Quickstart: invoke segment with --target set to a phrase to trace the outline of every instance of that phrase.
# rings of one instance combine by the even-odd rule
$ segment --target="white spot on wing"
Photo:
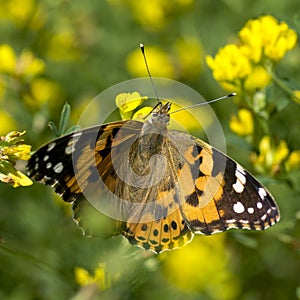
[[[246,182],[246,178],[245,176],[246,174],[244,170],[241,166],[237,164],[236,173],[235,171],[235,175],[244,185]]]
[[[63,164],[60,162],[54,166],[53,169],[55,173],[61,173],[63,169]]]
[[[258,209],[261,209],[263,206],[261,202],[257,202],[256,206],[257,206]]]
[[[74,140],[73,138],[72,140],[70,140],[65,150],[65,153],[68,155],[72,154],[75,150],[75,145],[78,141],[78,139]]]
[[[236,220],[234,219],[228,219],[230,220],[226,220],[225,219],[226,223],[230,224],[231,223],[236,223]]]
[[[238,202],[234,204],[233,207],[234,212],[239,214],[244,212],[245,211],[245,207],[244,206],[241,202]]]
[[[258,189],[258,193],[261,199],[264,200],[264,199],[267,195],[267,193],[265,189],[261,187]]]
[[[65,149],[65,153],[68,155],[72,154],[75,150],[75,146],[79,139],[82,133],[83,132],[76,132],[78,133],[74,133],[71,139],[69,140],[67,145]]]
[[[73,144],[72,145],[68,145],[65,149],[65,153],[68,155],[72,154],[75,150],[75,148]]]
[[[52,165],[49,161],[46,165],[46,167],[47,169],[51,168]]]
[[[243,168],[238,164],[236,166],[235,177],[236,175],[236,181],[232,186],[237,193],[242,193],[244,189],[244,186],[246,182],[246,174]]]
[[[244,189],[244,186],[238,179],[235,184],[232,185],[232,186],[237,193],[242,193]]]
[[[238,221],[242,224],[249,224],[249,220],[240,220]]]
[[[48,144],[47,148],[47,152],[49,152],[55,147],[56,143],[54,142],[52,142]]]
[[[267,217],[267,214],[264,214],[261,218],[262,221],[265,221]]]
[[[252,207],[250,207],[247,209],[249,214],[253,214],[254,212],[254,208]]]
[[[43,161],[47,161],[49,159],[49,155],[45,155],[43,159]]]
[[[82,135],[82,131],[77,131],[79,132],[74,132],[73,135],[73,137],[80,137]]]

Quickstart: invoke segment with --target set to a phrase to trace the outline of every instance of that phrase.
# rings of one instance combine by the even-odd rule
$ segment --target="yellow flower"
[[[1,119],[0,126],[0,134],[2,134],[11,130],[15,129],[17,126],[16,127],[16,122],[12,116],[6,111],[2,110],[0,110],[0,121]]]
[[[16,57],[15,53],[13,49],[10,45],[4,44],[2,45],[0,45],[0,72],[2,72],[12,74],[14,73],[16,65]]]
[[[24,144],[23,136],[25,135],[26,131],[20,132],[16,131],[12,131],[5,136],[1,136],[0,140],[0,144],[1,150],[0,154],[1,159],[6,159],[12,161],[13,163],[16,159],[27,160],[30,158],[30,154],[31,146]]]
[[[200,73],[202,69],[202,48],[198,40],[193,38],[186,38],[184,39],[178,39],[175,43],[175,49],[179,67],[179,72],[181,77],[187,78],[191,80],[197,80]]]
[[[29,103],[33,106],[40,106],[46,102],[56,99],[59,95],[60,91],[58,84],[47,79],[43,78],[34,78],[30,85],[31,94],[33,98]],[[54,104],[57,106],[57,103]]]
[[[145,107],[144,107],[140,109],[136,112],[133,114],[132,119],[135,120],[141,121],[141,122],[145,121],[145,118],[152,112],[153,108],[154,107],[147,106]]]
[[[151,46],[147,46],[145,50],[148,63],[152,76],[157,77],[163,77],[171,79],[175,77],[175,72],[174,67],[171,60],[165,52],[158,47]],[[136,49],[127,57],[126,61],[127,69],[133,76],[138,77],[148,77],[147,71],[145,65],[140,49]]]
[[[12,160],[28,160],[30,157],[31,146],[30,145],[20,144],[18,145],[11,146],[9,147],[5,147],[1,149],[1,158],[7,157],[7,159]]]
[[[259,144],[259,154],[252,153],[251,158],[254,165],[258,172],[265,173],[269,173],[273,175],[279,172],[281,168],[281,165],[286,158],[287,158],[289,154],[289,150],[287,144],[284,140],[279,141],[278,145],[273,145],[269,136],[264,136],[261,140]]]
[[[231,117],[229,124],[231,130],[237,134],[241,136],[253,135],[254,126],[253,119],[252,115],[250,111],[246,109],[240,109],[238,112],[237,117],[236,115]]]
[[[46,19],[42,9],[42,5],[39,5],[38,1],[34,0],[29,0],[25,1],[21,0],[12,0],[8,1],[1,1],[1,10],[0,14],[1,18],[10,20],[15,24],[20,27],[27,28],[35,30],[41,29],[44,24]]]
[[[95,282],[94,278],[90,275],[88,271],[82,268],[78,267],[76,267],[74,271],[75,275],[76,282],[81,286],[84,286],[89,285],[95,283]]]
[[[142,104],[142,102],[148,98],[147,96],[143,96],[143,98],[138,92],[135,92],[131,93],[121,93],[117,95],[115,100],[116,104],[116,105],[119,109],[122,119],[130,119],[132,115],[132,111],[136,109],[138,106]]]
[[[258,66],[253,67],[251,74],[248,75],[244,83],[244,87],[247,91],[251,92],[255,92],[256,90],[260,90],[270,84],[272,78],[271,77],[267,71],[260,65],[256,65]]]
[[[0,46],[0,72],[8,73],[8,74],[12,75],[14,74],[18,76],[30,77],[30,78],[42,73],[45,68],[45,64],[41,59],[35,58],[31,52],[26,50],[21,53],[20,57],[16,57],[16,55],[12,47],[5,44]]]
[[[281,140],[276,148],[274,149],[273,154],[273,164],[278,164],[278,165],[282,163],[288,156],[289,154],[289,150],[286,141],[282,140]]]
[[[85,286],[95,284],[99,289],[100,290],[105,290],[110,287],[110,279],[106,271],[105,264],[101,263],[99,263],[99,264],[95,270],[93,275],[92,275],[86,270],[82,268],[78,267],[76,267],[74,271],[75,275],[75,279],[80,286]]]
[[[121,4],[126,5],[131,9],[132,13],[135,18],[144,28],[155,31],[161,30],[167,23],[171,16],[186,11],[193,7],[195,0],[176,0],[172,1],[166,0],[151,0],[153,1],[141,0],[138,1],[134,0],[109,0],[110,4],[119,5]]]
[[[208,66],[212,69],[214,78],[226,89],[230,88],[230,91],[240,91],[242,80],[246,78],[252,71],[252,67],[250,62],[237,45],[233,44],[229,44],[220,49],[214,59],[210,56],[206,56],[206,62]]]
[[[300,104],[300,90],[296,90],[295,91],[294,90],[292,94],[292,98],[296,103]]]
[[[239,33],[239,43],[235,45],[230,44],[219,50],[214,59],[208,55],[206,59],[207,65],[212,69],[214,77],[224,89],[231,91],[252,93],[262,89],[269,85],[272,79],[267,70],[271,70],[275,65],[287,52],[295,47],[297,40],[297,36],[296,32],[288,27],[286,23],[280,22],[272,16],[263,16],[256,19],[249,20]]]
[[[162,0],[146,1],[148,0],[141,0],[137,1],[130,1],[132,10],[135,17],[144,27],[153,29],[154,30],[158,30],[164,27],[166,22],[166,13],[165,9],[166,1]]]
[[[225,235],[215,235],[208,237],[195,237],[192,243],[179,250],[161,254],[159,258],[164,260],[162,266],[166,279],[179,288],[189,293],[202,292],[208,293],[208,298],[213,299],[235,299],[238,293],[239,287],[232,273],[230,273],[228,266],[228,257],[224,247]]]
[[[295,150],[291,152],[285,164],[286,169],[288,172],[294,169],[296,169],[300,167],[300,150]]]
[[[17,74],[22,76],[31,78],[44,72],[45,68],[45,64],[44,61],[35,57],[34,56],[31,51],[27,50],[23,51],[18,59],[16,68],[16,72]]]
[[[65,32],[60,32],[53,36],[50,40],[49,45],[47,50],[47,54],[50,59],[58,61],[74,60],[78,58],[79,54],[78,48],[76,44],[76,40],[73,32],[71,31],[63,31]]]
[[[285,22],[280,22],[272,16],[268,15],[266,16],[262,16],[257,19],[249,20],[239,33],[239,37],[243,44],[246,45],[245,50],[248,47],[247,55],[257,64],[264,56],[274,61],[278,61],[283,58],[286,52],[294,48],[296,44],[297,40],[297,35],[295,31],[289,28]]]
[[[122,93],[118,94],[115,101],[118,108],[124,112],[130,112],[137,108],[142,102],[142,98],[140,94],[138,92],[135,92],[131,93]]]
[[[33,182],[25,175],[22,172],[18,171],[12,167],[12,165],[5,161],[0,160],[0,180],[4,183],[10,184],[11,186],[15,188],[21,186],[28,186],[32,185]]]
[[[32,17],[33,10],[35,9],[35,1],[33,0],[21,1],[23,0],[11,0],[7,2],[7,7],[8,13],[12,19],[16,21],[16,23],[20,23],[22,24],[27,21],[31,17]]]
[[[0,141],[0,181],[10,184],[14,187],[31,185],[32,181],[26,176],[22,173],[14,168],[16,160],[28,160],[30,157],[31,146],[24,144],[22,137],[26,132],[21,132],[13,131],[5,136],[1,136]]]

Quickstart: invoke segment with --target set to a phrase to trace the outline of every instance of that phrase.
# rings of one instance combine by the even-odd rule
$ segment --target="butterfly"
[[[189,134],[168,129],[170,117],[171,102],[159,102],[145,122],[130,120],[117,121],[81,130],[56,139],[39,148],[31,157],[27,166],[29,176],[39,182],[52,186],[64,201],[72,203],[75,221],[83,228],[88,235],[97,235],[93,226],[109,235],[123,235],[132,244],[157,253],[167,250],[181,247],[191,241],[195,233],[209,235],[232,228],[256,230],[264,230],[279,221],[280,217],[278,206],[269,192],[250,173],[229,157],[200,139]],[[103,223],[105,219],[109,223]]]

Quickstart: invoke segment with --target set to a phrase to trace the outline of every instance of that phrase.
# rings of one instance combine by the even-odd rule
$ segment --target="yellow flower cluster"
[[[79,49],[76,38],[75,33],[71,30],[61,29],[60,31],[56,33],[51,37],[50,38],[48,47],[47,52],[47,56],[51,59],[57,61],[70,61],[75,60],[79,58]]]
[[[238,111],[237,115],[232,116],[229,123],[230,129],[237,134],[241,136],[250,136],[253,134],[254,128],[253,116],[249,110],[243,108]]]
[[[197,39],[190,37],[177,39],[172,46],[171,44],[172,51],[172,55],[167,54],[162,48],[155,46],[146,46],[146,53],[147,59],[151,72],[154,77],[163,77],[171,79],[176,79],[183,78],[193,81],[191,80],[196,80],[202,69],[202,49],[201,45]],[[130,53],[126,60],[127,69],[134,77],[148,77],[147,71],[139,48]]]
[[[110,281],[109,277],[106,272],[105,268],[105,264],[101,263],[100,263],[94,272],[94,275],[91,275],[86,269],[78,267],[76,267],[74,271],[75,275],[76,282],[81,286],[93,285],[93,284],[97,286],[101,291],[105,290],[110,287]]]
[[[22,137],[26,132],[21,132],[13,131],[6,135],[0,137],[0,181],[10,184],[14,187],[23,186],[28,186],[32,184],[31,180],[21,172],[15,169],[14,166],[17,160],[28,160],[30,157],[31,146],[24,144]]]
[[[207,56],[206,61],[209,67],[212,69],[214,78],[220,83],[223,88],[229,91],[241,92],[244,91],[251,93],[264,88],[271,82],[271,76],[268,71],[272,69],[279,60],[281,60],[288,51],[294,48],[297,42],[297,35],[295,31],[289,28],[285,22],[280,22],[272,16],[262,16],[257,19],[249,20],[239,33],[239,44],[229,44],[219,50],[215,57]]]
[[[110,3],[116,5],[124,5],[128,6],[131,10],[134,17],[142,26],[150,30],[158,31],[165,27],[170,17],[179,13],[190,10],[193,6],[195,1],[193,0],[176,0],[172,1],[164,0],[151,0],[153,1],[141,0],[138,1],[134,0],[109,0]]]
[[[39,1],[33,0],[29,0],[25,1],[21,0],[11,0],[9,1],[1,1],[1,6],[0,19],[12,22],[16,25],[21,27],[23,26],[27,26],[31,29],[36,30],[40,29],[44,24],[46,18],[41,6],[36,4]]]
[[[143,103],[144,99],[145,100],[149,98],[146,96],[141,96],[138,92],[135,92],[131,93],[121,93],[117,95],[115,101],[116,105],[118,108],[122,119],[126,120],[127,119],[141,119],[151,112],[152,107],[144,107],[134,114],[134,110]]]
[[[264,136],[261,140],[259,144],[259,154],[253,153],[252,152],[251,159],[257,171],[261,173],[268,173],[274,175],[281,171],[284,167],[286,171],[290,171],[296,169],[300,167],[300,150],[290,151],[287,145],[286,141],[282,140],[275,146],[272,142],[270,136]]]
[[[197,293],[201,292],[206,294],[209,299],[236,299],[239,292],[239,287],[234,276],[230,271],[228,267],[228,256],[225,250],[225,235],[213,235],[207,239],[197,235],[192,242],[178,251],[172,251],[161,255],[159,259],[164,260],[162,266],[164,274],[167,280],[173,284],[178,288],[183,290],[188,293]]]
[[[300,104],[300,90],[296,90],[294,91],[293,92],[292,97],[295,102],[299,104]]]
[[[285,22],[280,22],[272,16],[264,16],[257,19],[248,21],[239,33],[239,37],[242,43],[241,48],[245,55],[256,63],[258,63],[266,58],[275,61],[281,60],[287,52],[295,47],[297,40],[297,35],[295,31],[289,28]]]
[[[23,50],[18,56],[9,44],[2,44],[0,47],[0,76],[1,74],[0,81],[0,102],[5,98],[7,91],[13,90],[19,92],[16,89],[23,84],[29,84],[29,88],[23,89],[20,88],[22,96],[22,100],[29,106],[33,107],[40,106],[52,99],[61,100],[59,99],[61,92],[60,88],[58,84],[46,78],[39,77],[44,73],[46,66],[44,61],[34,56],[32,52],[28,50]],[[1,117],[10,120],[10,116],[7,111],[0,111]],[[7,132],[7,127],[3,121],[0,125],[0,131]],[[58,106],[58,101],[54,102],[50,102],[50,106],[53,105]],[[10,129],[14,127],[13,119],[10,123]],[[14,81],[18,81],[18,84],[15,84]],[[20,94],[18,94],[19,99]]]
[[[5,74],[14,75],[18,77],[31,78],[44,72],[45,66],[44,62],[40,59],[36,58],[30,51],[23,51],[18,58],[12,47],[6,44],[2,44],[0,47],[0,72]]]
[[[151,69],[151,73],[152,73],[154,77],[158,77],[175,78],[175,70],[170,57],[159,47],[155,46],[147,46],[146,50],[147,60],[149,65]],[[148,76],[146,68],[143,59],[140,49],[136,49],[131,53],[130,53],[126,60],[127,69],[133,76],[140,77],[146,77]]]

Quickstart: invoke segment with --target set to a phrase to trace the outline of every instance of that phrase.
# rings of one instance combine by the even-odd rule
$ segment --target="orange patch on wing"
[[[212,201],[208,203],[208,205],[201,209],[203,215],[205,219],[205,222],[209,224],[210,223],[211,223],[220,219],[220,215],[216,206],[215,202],[213,201]]]
[[[223,187],[223,178],[222,174],[218,174],[216,177],[211,177],[213,176],[208,177],[204,187],[202,195],[199,198],[199,207],[202,208],[206,207],[213,199],[216,201],[220,201],[224,192]]]
[[[206,176],[202,176],[200,177],[195,180],[195,185],[197,188],[198,189],[202,191],[204,191],[208,181],[208,177]]]
[[[127,231],[122,234],[129,239],[131,243],[136,244],[141,247],[151,250],[155,252],[161,252],[165,250],[171,249],[184,246],[188,242],[190,241],[193,235],[187,228],[183,220],[180,210],[176,210],[171,213],[165,218],[151,222],[137,223],[131,223],[127,222]],[[132,237],[134,241],[131,241]]]
[[[189,164],[194,164],[196,160],[197,161],[200,157],[200,153],[194,157],[193,152],[195,148],[194,146],[190,146],[184,154],[184,158],[188,161]]]
[[[178,179],[178,183],[183,194],[183,196],[187,195],[192,194],[195,189],[195,184],[190,168],[188,164],[184,164],[182,168],[182,171]]]
[[[181,210],[182,208],[183,213],[189,221],[194,220],[198,220],[201,222],[205,222],[205,221],[204,217],[203,212],[199,207],[195,207],[187,203],[186,203],[182,205]]]
[[[200,170],[203,174],[207,175],[211,175],[213,168],[213,162],[214,164],[212,157],[212,152],[207,149],[203,149],[201,152],[202,162],[200,165]]]

